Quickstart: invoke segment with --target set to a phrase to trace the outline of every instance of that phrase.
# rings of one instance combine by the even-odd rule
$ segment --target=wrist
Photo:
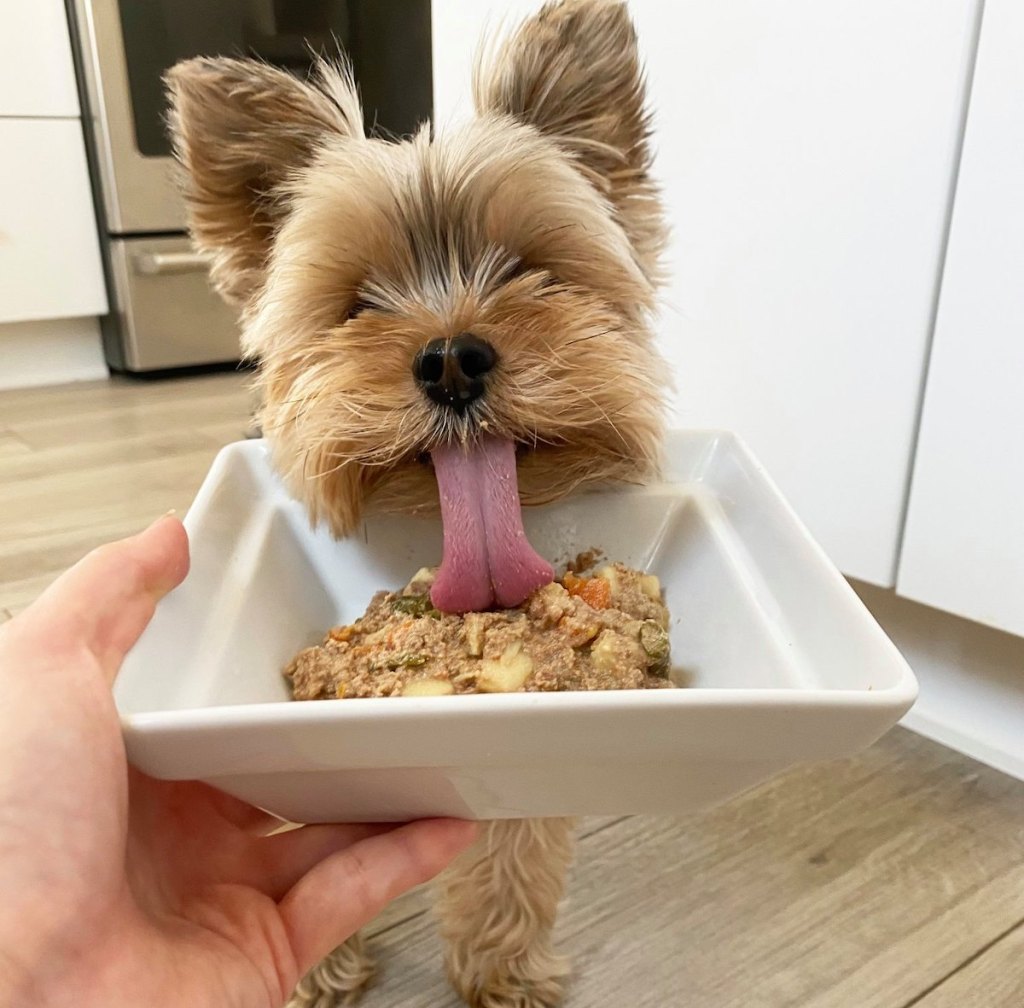
[[[81,941],[80,929],[69,928],[62,913],[48,913],[40,906],[14,913],[0,912],[0,1005],[16,1008],[37,1008],[66,1003],[68,972],[79,959],[76,941]]]

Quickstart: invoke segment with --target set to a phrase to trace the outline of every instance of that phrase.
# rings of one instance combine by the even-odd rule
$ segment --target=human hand
[[[0,1003],[13,1006],[100,1005],[279,1008],[303,973],[402,892],[433,876],[473,839],[473,825],[453,820],[428,820],[400,826],[311,826],[267,837],[278,820],[200,783],[156,781],[128,767],[110,686],[126,653],[147,625],[159,600],[182,581],[188,569],[188,539],[179,521],[167,516],[138,536],[98,549],[57,581],[37,602],[0,629]]]

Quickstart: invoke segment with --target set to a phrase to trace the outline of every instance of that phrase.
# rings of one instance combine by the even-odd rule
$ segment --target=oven
[[[166,108],[161,77],[178,60],[198,55],[252,56],[304,76],[316,55],[335,55],[340,48],[352,63],[369,125],[389,136],[406,136],[431,117],[432,106],[430,0],[68,0],[83,102],[86,137],[103,241],[111,310],[103,325],[107,362],[116,371],[143,373],[237,361],[239,355],[238,320],[209,287],[206,261],[190,246],[165,123]]]

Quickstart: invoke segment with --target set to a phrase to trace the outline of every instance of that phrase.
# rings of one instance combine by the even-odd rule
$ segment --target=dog
[[[170,124],[194,241],[209,258],[214,285],[242,314],[244,352],[259,363],[260,420],[274,464],[294,495],[339,538],[353,533],[367,508],[412,514],[442,507],[446,555],[433,590],[438,608],[460,611],[517,603],[552,574],[520,533],[519,505],[542,504],[595,484],[645,483],[657,472],[667,368],[653,341],[652,318],[666,234],[658,189],[651,177],[650,124],[634,26],[620,0],[562,0],[545,6],[475,67],[475,119],[436,137],[428,126],[402,141],[367,138],[356,88],[346,66],[321,62],[306,81],[254,60],[195,58],[169,70]],[[437,905],[448,977],[465,1002],[478,1008],[550,1008],[561,1003],[568,968],[550,940],[572,852],[572,822],[563,819],[492,822],[441,879]],[[358,935],[303,978],[292,999],[293,1008],[355,1003],[374,970]]]

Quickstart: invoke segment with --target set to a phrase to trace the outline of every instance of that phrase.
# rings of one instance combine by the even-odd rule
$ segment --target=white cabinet
[[[1024,89],[1024,6],[1017,0],[987,0],[958,184],[897,588],[901,595],[1024,636],[1024,117],[1021,113]]]
[[[977,13],[975,0],[732,0],[638,1],[633,4],[649,69],[658,154],[673,231],[663,339],[678,382],[676,413],[682,425],[728,427],[746,439],[829,554],[844,573],[884,586],[894,582],[898,545]]]
[[[87,168],[67,16],[63,0],[0,0],[0,388],[94,377],[105,372],[96,316],[106,313],[107,306],[96,222]]]
[[[75,117],[80,114],[72,59],[66,11],[63,0],[0,0],[0,116],[51,117]]]
[[[674,402],[677,424],[731,428],[748,441],[835,562],[847,573],[878,584],[893,585],[932,315],[978,13],[978,0],[632,0],[655,115],[656,171],[663,184],[673,232],[661,330],[678,389]],[[506,28],[540,3],[434,0],[436,100],[441,125],[455,108],[466,109],[472,50],[481,27]]]
[[[107,306],[96,226],[80,121],[51,119],[0,119],[0,323],[104,314]]]

